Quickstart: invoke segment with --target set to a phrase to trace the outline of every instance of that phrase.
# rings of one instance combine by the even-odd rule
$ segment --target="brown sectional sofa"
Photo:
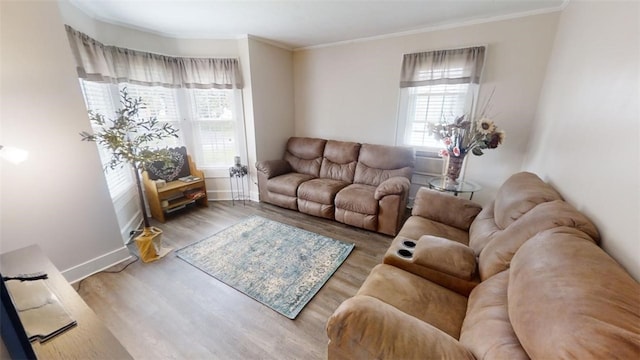
[[[346,224],[390,235],[396,234],[403,220],[414,164],[414,150],[409,148],[301,137],[293,137],[288,140],[283,160],[258,161],[256,165],[260,200],[282,207],[325,218],[333,219]]]
[[[381,264],[374,268],[355,296],[343,302],[327,322],[329,359],[550,359],[573,358],[579,359],[640,358],[640,284],[598,246],[599,234],[593,223],[561,198],[560,194],[534,174],[523,172],[513,176],[501,186],[493,203],[482,209],[473,202],[422,188],[418,192],[412,214],[392,243]]]

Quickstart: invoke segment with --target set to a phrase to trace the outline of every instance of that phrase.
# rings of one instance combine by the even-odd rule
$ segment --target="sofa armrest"
[[[434,221],[442,223],[467,231],[477,215],[482,209],[480,205],[472,201],[453,196],[423,187],[417,192],[412,211],[412,215],[420,216]]]
[[[413,256],[415,264],[433,269],[452,276],[465,280],[472,280],[477,268],[476,258],[473,250],[469,247],[455,241],[430,235],[423,235],[417,242]]]
[[[268,179],[291,172],[292,168],[288,162],[284,160],[269,160],[267,161],[259,161],[255,164],[257,171],[263,173],[266,177]]]
[[[375,191],[374,196],[375,200],[379,200],[388,195],[401,195],[408,192],[410,187],[410,180],[404,177],[395,176],[397,177],[392,177],[384,181],[378,185]]]
[[[405,313],[390,305],[370,296],[358,295],[343,302],[329,319],[327,325],[327,332],[329,339],[328,359],[334,359],[474,359],[473,355],[455,339],[431,325]]]

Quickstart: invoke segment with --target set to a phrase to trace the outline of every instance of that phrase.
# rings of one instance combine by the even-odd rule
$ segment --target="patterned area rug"
[[[355,246],[304,230],[257,216],[252,216],[208,238],[176,251],[178,257],[223,282],[289,318],[294,319],[344,261]]]

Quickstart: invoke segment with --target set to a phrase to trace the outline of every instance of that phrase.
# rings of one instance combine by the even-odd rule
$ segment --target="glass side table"
[[[460,181],[456,184],[453,183],[444,176],[439,176],[432,179],[428,182],[429,189],[434,189],[440,191],[453,193],[455,197],[456,196],[461,193],[470,193],[469,201],[473,198],[473,196],[476,191],[480,191],[482,187],[476,183],[468,180]]]
[[[244,179],[248,173],[248,169],[247,165],[237,165],[229,168],[230,189],[231,193],[232,201],[232,205],[235,206],[235,200],[242,200],[244,206],[246,198],[244,189],[245,189]]]

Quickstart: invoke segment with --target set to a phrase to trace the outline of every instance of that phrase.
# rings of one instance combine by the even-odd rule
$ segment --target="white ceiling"
[[[235,38],[250,35],[274,41],[292,49],[333,43],[402,32],[408,32],[451,25],[560,9],[567,0],[422,0],[404,1],[400,0],[384,1],[358,0],[327,1],[299,0],[280,1],[158,0],[68,0],[74,5],[93,18],[106,22],[174,38],[213,38],[218,39]]]

